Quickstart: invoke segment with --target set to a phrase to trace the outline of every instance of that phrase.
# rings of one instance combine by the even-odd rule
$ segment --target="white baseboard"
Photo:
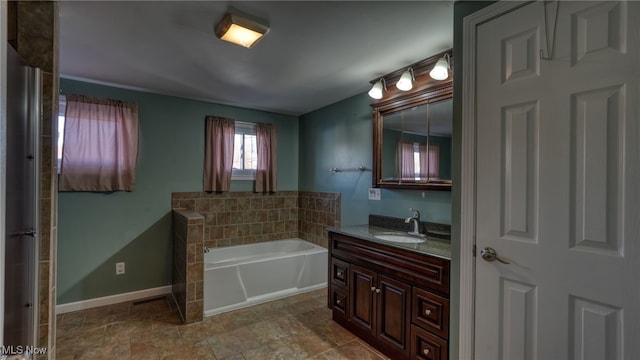
[[[158,296],[170,294],[172,291],[172,285],[148,289],[125,293],[96,298],[69,303],[56,305],[56,314],[60,314],[108,305]]]

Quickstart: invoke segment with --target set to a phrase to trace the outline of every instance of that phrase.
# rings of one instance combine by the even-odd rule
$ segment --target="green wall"
[[[357,171],[332,173],[329,168],[354,169],[364,165],[371,170],[372,164],[372,121],[370,104],[371,100],[366,93],[363,93],[304,115],[300,119],[300,147],[299,184],[300,190],[313,191],[327,191],[340,192],[342,196],[342,225],[367,224],[369,214],[373,214],[402,217],[411,215],[409,208],[415,208],[422,212],[422,220],[449,224],[451,220],[451,192],[382,189],[380,201],[368,200],[368,190],[372,185],[372,171],[362,172]]]
[[[172,248],[170,207],[170,193],[178,191],[202,191],[202,167],[204,156],[204,119],[206,115],[216,115],[233,118],[240,121],[276,123],[278,132],[278,189],[283,190],[298,190],[298,121],[296,117],[110,87],[65,79],[61,79],[60,85],[63,94],[74,93],[134,101],[139,105],[140,142],[136,189],[132,192],[98,193],[74,192],[60,192],[58,208],[58,248],[57,303],[60,304],[167,285],[171,283]],[[233,181],[232,191],[252,190],[252,181]],[[115,276],[115,262],[126,261],[126,274]]]

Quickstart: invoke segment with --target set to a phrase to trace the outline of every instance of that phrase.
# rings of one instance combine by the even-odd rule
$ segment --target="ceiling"
[[[368,90],[370,80],[453,47],[453,1],[328,1],[322,2],[300,1],[195,1],[63,1],[59,3],[60,24],[60,72],[62,77],[101,83],[157,93],[292,115],[300,115]],[[221,41],[213,34],[213,26],[229,8],[265,20],[271,29],[265,38],[249,49]]]

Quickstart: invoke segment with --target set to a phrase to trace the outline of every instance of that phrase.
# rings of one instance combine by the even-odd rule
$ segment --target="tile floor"
[[[331,313],[326,306],[326,288],[311,292],[207,318],[201,323],[183,325],[175,308],[167,297],[145,302],[129,302],[58,315],[57,322],[57,360],[80,359],[204,359],[223,360],[284,359],[288,360],[305,359],[323,360],[346,359],[360,359],[381,360],[386,358],[349,332],[331,320]]]

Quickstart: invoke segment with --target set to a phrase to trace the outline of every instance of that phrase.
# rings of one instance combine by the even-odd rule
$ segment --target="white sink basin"
[[[374,238],[375,237],[382,240],[400,243],[421,243],[425,241],[425,239],[407,235],[395,234],[380,234],[378,235],[374,235]]]

